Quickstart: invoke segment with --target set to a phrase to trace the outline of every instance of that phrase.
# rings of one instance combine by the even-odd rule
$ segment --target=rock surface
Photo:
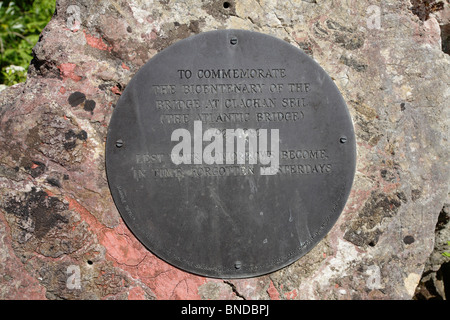
[[[448,4],[430,6],[434,1],[413,1],[299,0],[161,1],[118,0],[110,1],[58,0],[55,14],[35,47],[27,82],[6,89],[0,93],[0,299],[411,299],[434,246],[435,226],[448,193],[449,173],[449,57],[442,49],[448,36]],[[358,164],[352,192],[345,209],[334,228],[312,251],[295,263],[277,272],[257,278],[224,281],[196,276],[179,270],[156,258],[138,242],[124,224],[111,199],[105,174],[104,144],[110,116],[121,93],[137,70],[156,53],[176,41],[200,32],[225,28],[237,28],[257,31],[276,36],[304,50],[327,71],[341,91],[353,118],[357,139]]]
[[[435,231],[436,231],[436,235],[434,249],[425,266],[423,274],[415,293],[414,299],[419,300],[448,300],[450,297],[450,260],[448,255],[450,254],[450,228],[450,199],[447,200],[442,210],[439,215]]]

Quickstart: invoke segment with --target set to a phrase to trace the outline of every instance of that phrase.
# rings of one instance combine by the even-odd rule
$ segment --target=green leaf
[[[39,38],[40,33],[50,20],[55,10],[55,0],[36,0],[34,1],[29,0],[18,2],[0,1],[0,84],[5,84],[10,85],[26,80],[26,73],[23,75],[14,74],[14,77],[7,75],[5,71],[6,66],[14,65],[28,67],[32,57],[32,50]]]

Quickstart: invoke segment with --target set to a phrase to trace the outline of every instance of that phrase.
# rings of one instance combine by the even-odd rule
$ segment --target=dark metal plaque
[[[327,234],[338,218],[348,198],[355,172],[356,150],[353,126],[346,104],[332,80],[318,64],[297,48],[272,36],[241,30],[223,30],[204,33],[179,41],[153,57],[132,79],[123,93],[113,113],[108,132],[106,147],[107,176],[113,198],[125,222],[135,235],[151,252],[175,266],[192,273],[219,278],[239,278],[257,276],[277,270],[294,262],[310,250]]]

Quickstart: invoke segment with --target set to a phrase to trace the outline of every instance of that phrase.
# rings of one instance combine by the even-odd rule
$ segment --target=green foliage
[[[37,42],[41,32],[53,15],[55,8],[55,0],[38,0],[34,1],[28,0],[24,0],[15,2],[6,0],[0,2],[0,84],[11,85],[26,80],[26,73],[32,57],[32,49]]]
[[[450,257],[450,252],[443,252],[442,255],[446,257]],[[447,243],[450,247],[450,241],[447,241]]]

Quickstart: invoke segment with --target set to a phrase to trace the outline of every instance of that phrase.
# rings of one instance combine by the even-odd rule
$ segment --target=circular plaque
[[[327,234],[338,218],[347,200],[355,172],[356,150],[353,124],[344,100],[332,80],[320,66],[300,50],[280,39],[259,33],[240,30],[223,30],[203,33],[180,41],[154,56],[132,79],[123,93],[112,115],[106,145],[106,166],[109,185],[115,203],[126,224],[140,241],[153,253],[174,266],[199,275],[221,278],[239,278],[257,276],[277,270],[294,262],[310,250]]]

